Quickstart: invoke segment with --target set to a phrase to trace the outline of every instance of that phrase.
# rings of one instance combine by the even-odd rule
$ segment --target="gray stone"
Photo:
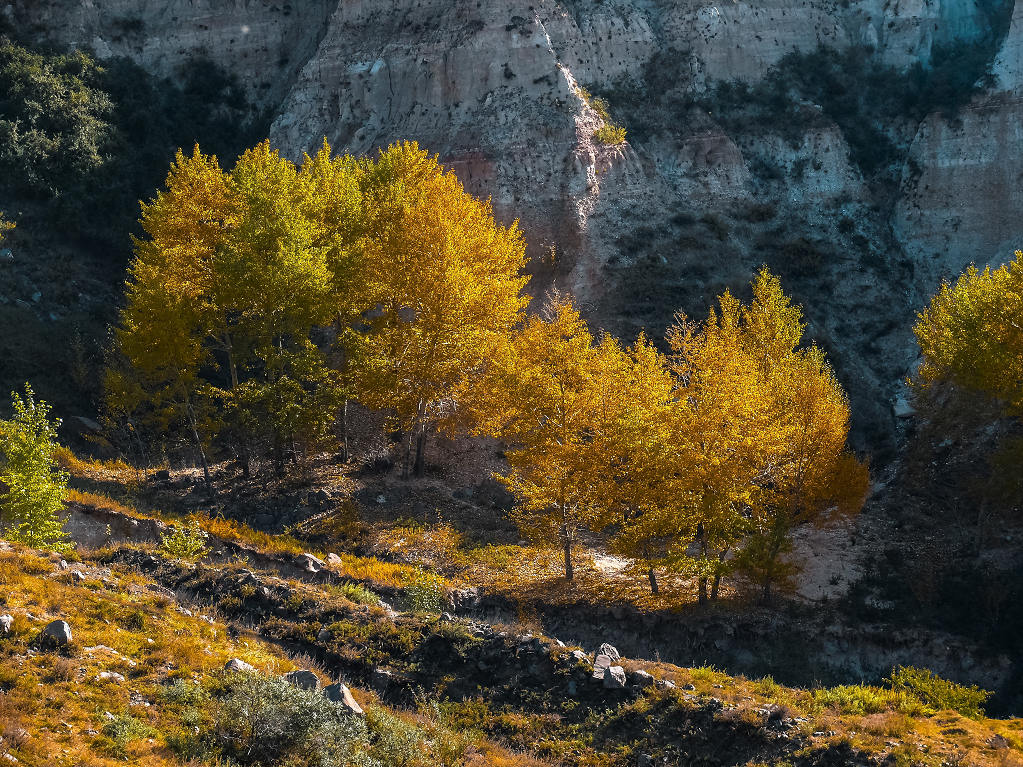
[[[9,635],[11,632],[13,625],[14,617],[8,614],[0,615],[0,636]]]
[[[613,661],[617,661],[621,659],[618,649],[608,643],[603,643],[597,651],[597,655],[605,655]]]
[[[630,683],[639,687],[644,688],[649,687],[654,685],[656,681],[652,675],[643,670],[635,670],[628,674],[628,676]]]
[[[601,654],[597,656],[594,662],[592,675],[594,679],[603,680],[605,671],[612,665],[613,661],[609,656]]]
[[[325,560],[327,565],[333,567],[340,567],[342,564],[342,558],[337,554],[332,552],[328,553]]]
[[[125,682],[125,677],[117,672],[103,671],[98,674],[95,681],[109,681],[117,683]]]
[[[605,670],[603,678],[603,684],[606,689],[623,689],[626,684],[626,675],[623,667],[619,666],[610,666]]]
[[[248,663],[237,658],[233,658],[226,663],[224,669],[229,672],[243,673],[250,673],[256,671],[255,667]]]
[[[359,716],[363,716],[364,712],[352,695],[348,687],[342,683],[337,683],[324,688],[323,691],[327,698],[339,704],[348,713]]]
[[[374,689],[380,692],[387,690],[394,681],[394,674],[390,669],[382,668],[375,668],[372,673],[371,678],[371,683]]]
[[[321,642],[325,642],[330,640],[333,635],[329,628],[324,627],[319,630],[317,636],[317,640]]]
[[[59,647],[67,646],[73,639],[71,627],[64,620],[56,620],[47,625],[42,631],[39,637],[41,643]]]
[[[309,573],[317,573],[325,566],[325,562],[317,557],[309,553],[304,553],[297,556],[294,563],[300,568]]]
[[[573,650],[570,654],[573,659],[580,663],[589,661],[589,657],[584,651],[576,649],[578,650]]]
[[[320,681],[317,675],[313,672],[309,670],[296,670],[283,675],[283,679],[292,685],[298,688],[308,690],[318,690],[320,687]]]

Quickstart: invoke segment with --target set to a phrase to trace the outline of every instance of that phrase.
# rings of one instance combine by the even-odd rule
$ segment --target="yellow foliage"
[[[981,272],[973,265],[953,284],[945,282],[928,307],[920,313],[914,331],[923,356],[918,375],[925,386],[941,379],[965,388],[986,393],[1003,402],[1015,415],[1023,412],[1023,322],[1023,251],[1016,251],[1013,261],[996,269],[986,268]]]

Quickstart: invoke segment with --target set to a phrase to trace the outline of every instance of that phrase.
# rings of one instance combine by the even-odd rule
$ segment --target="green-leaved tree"
[[[54,453],[57,447],[56,433],[61,421],[49,419],[50,406],[42,401],[36,402],[32,388],[26,383],[24,397],[12,392],[13,419],[0,422],[0,447],[5,461],[0,471],[0,520],[3,524],[3,533],[6,538],[32,547],[62,551],[70,548],[63,526],[68,475],[56,467]]]

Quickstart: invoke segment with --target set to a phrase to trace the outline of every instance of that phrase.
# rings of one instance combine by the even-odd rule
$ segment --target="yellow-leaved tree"
[[[367,231],[360,243],[367,310],[363,316],[369,328],[363,339],[356,375],[360,401],[371,407],[392,409],[397,425],[410,435],[404,470],[408,475],[410,450],[415,443],[415,474],[425,472],[425,443],[430,428],[454,403],[455,388],[502,345],[511,329],[520,321],[528,300],[521,291],[527,280],[521,273],[525,263],[525,244],[515,224],[505,228],[495,222],[490,204],[466,193],[456,176],[413,142],[396,144],[383,151],[363,176],[362,191]]]
[[[610,548],[615,553],[634,558],[645,567],[652,593],[660,593],[655,569],[666,555],[668,546],[674,535],[672,510],[675,506],[681,455],[673,418],[675,407],[675,383],[664,358],[642,334],[632,347],[624,349],[614,339],[604,338],[597,351],[596,377],[593,382],[597,397],[591,446],[594,506],[600,511],[598,525],[611,531]]]
[[[481,373],[473,379],[466,401],[475,416],[474,432],[506,439],[511,447],[506,453],[510,470],[500,478],[516,497],[515,520],[526,537],[540,544],[556,544],[563,550],[566,579],[574,578],[572,551],[580,530],[592,526],[598,514],[594,492],[596,481],[591,445],[600,401],[598,386],[601,352],[585,322],[567,297],[553,294],[540,316],[532,316],[507,344],[498,347]]]
[[[700,600],[704,602],[709,579],[714,599],[721,577],[737,566],[756,579],[769,597],[771,587],[787,570],[779,559],[789,546],[794,527],[818,521],[832,508],[851,515],[863,504],[868,482],[867,468],[846,450],[849,414],[848,401],[819,348],[800,348],[804,329],[800,309],[785,295],[778,280],[763,268],[753,281],[753,300],[745,306],[726,291],[704,325],[698,327],[681,316],[668,335],[680,388],[675,414],[679,441],[685,448],[684,475],[678,479],[679,507],[673,512],[677,539],[669,558],[675,566],[697,574]]]
[[[233,451],[247,474],[251,452],[271,453],[279,468],[286,448],[294,453],[297,439],[314,442],[328,438],[337,403],[338,381],[320,349],[309,340],[311,328],[330,321],[336,302],[318,226],[308,215],[310,187],[292,164],[263,143],[241,155],[231,173],[222,172],[215,158],[203,155],[197,147],[190,158],[179,152],[163,191],[141,211],[145,238],[136,241],[136,255],[128,273],[127,300],[117,337],[128,367],[114,367],[107,379],[110,409],[128,418],[145,408],[166,426],[174,419],[186,418],[206,470],[204,423]]]
[[[1023,278],[1023,251],[1016,251],[1013,261],[996,269],[985,268],[982,272],[972,265],[954,284],[945,282],[930,304],[919,316],[914,331],[923,356],[918,375],[925,386],[942,380],[966,389],[985,393],[1001,401],[1012,414],[1018,417],[1023,411]]]

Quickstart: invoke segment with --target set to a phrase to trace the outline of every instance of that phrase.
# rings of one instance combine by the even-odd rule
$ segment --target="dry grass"
[[[289,658],[281,649],[250,636],[233,640],[222,623],[184,614],[173,601],[152,592],[144,575],[82,563],[98,587],[90,589],[69,576],[54,560],[31,551],[13,548],[0,551],[0,609],[16,617],[11,635],[0,643],[0,756],[9,753],[25,765],[111,767],[130,763],[158,767],[183,764],[171,748],[171,740],[189,727],[182,720],[183,707],[168,692],[171,680],[192,684],[209,679],[230,657],[239,657],[267,673],[282,673],[298,667],[315,668],[325,679],[329,675],[307,656]],[[446,725],[436,709],[426,706],[415,712],[398,712],[385,707],[370,693],[356,691],[358,699],[386,722],[406,723],[422,756],[415,765],[500,765],[504,767],[544,767],[545,763],[493,743],[478,733],[463,733]],[[29,646],[45,623],[58,618],[69,621],[75,637],[71,646],[58,651],[28,653]],[[123,674],[124,681],[100,680],[102,671]]]

